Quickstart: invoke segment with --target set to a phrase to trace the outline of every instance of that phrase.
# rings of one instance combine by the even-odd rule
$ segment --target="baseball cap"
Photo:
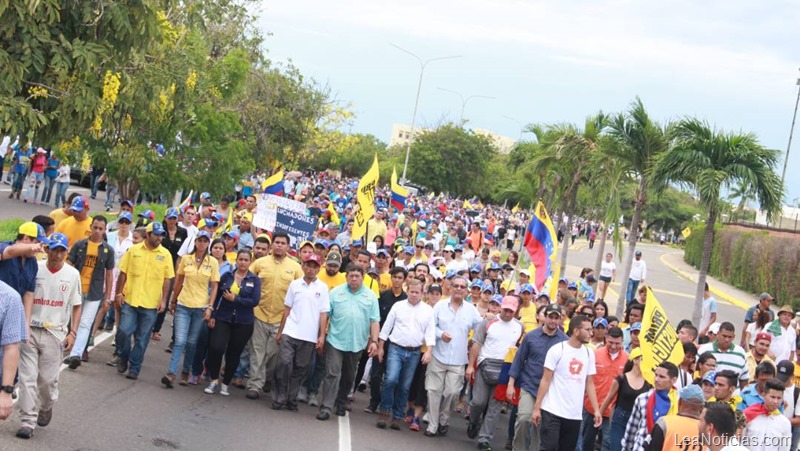
[[[568,289],[573,289],[577,290],[578,288],[577,283],[573,281],[568,284]]]
[[[545,316],[548,316],[552,314],[557,314],[560,316],[562,315],[562,311],[559,305],[557,304],[549,304],[545,309],[544,314],[545,312]]]
[[[519,306],[519,304],[516,297],[512,296],[506,296],[502,298],[501,308],[503,309],[507,309],[512,310],[516,312]]]
[[[470,268],[470,272],[475,272],[479,273],[481,272],[481,268],[480,264],[476,263]]]
[[[403,248],[403,252],[406,254],[413,255],[414,253],[415,252],[413,247],[411,246],[406,246]]]
[[[631,324],[630,329],[630,331],[631,333],[635,331],[641,331],[642,325],[640,322],[638,322]]]
[[[126,205],[130,207],[132,209],[134,208],[134,204],[133,201],[129,200],[123,200],[121,203],[121,205]]]
[[[637,250],[636,252],[635,250],[635,255],[637,256],[641,256],[642,254],[643,253],[639,250]]]
[[[83,196],[77,196],[73,201],[69,209],[69,210],[81,212],[89,208],[89,204],[87,199]]]
[[[383,255],[387,257],[391,256],[390,255],[388,251],[384,248],[381,248],[377,250],[376,255],[377,256]]]
[[[316,263],[319,266],[321,266],[321,261],[320,257],[316,254],[315,253],[311,253],[306,257],[304,261],[305,263],[312,262]]]
[[[452,269],[451,269],[446,271],[445,276],[446,279],[450,279],[456,276],[458,272]]]
[[[126,211],[122,211],[119,215],[118,218],[118,222],[123,220],[127,220],[130,223],[134,222],[131,213]]]
[[[701,405],[705,402],[705,398],[701,387],[695,384],[691,384],[684,387],[680,390],[679,394],[680,400],[688,403]]]
[[[177,219],[179,216],[179,212],[177,208],[171,207],[166,211],[165,215],[165,219]]]
[[[217,221],[216,221],[212,219],[205,219],[204,222],[205,227],[215,227],[218,225]]]
[[[515,284],[513,280],[506,280],[501,283],[501,288],[507,290],[511,290],[512,292],[516,288]]]
[[[45,238],[50,249],[54,249],[59,248],[68,249],[68,238],[64,234],[55,232],[57,233],[52,233],[49,239]]]
[[[463,252],[463,246],[459,244],[460,245],[456,245],[454,249],[456,253],[457,252]]]
[[[138,214],[138,217],[141,217],[152,221],[155,217],[155,215],[153,211],[148,209],[143,211]]]
[[[373,267],[369,267],[366,272],[368,274],[373,275],[377,275],[379,274],[377,269]]]
[[[34,238],[43,244],[48,246],[49,241],[45,234],[44,228],[40,225],[34,222],[30,221],[22,224],[18,229],[18,234],[23,235]]]
[[[477,287],[482,289],[483,284],[481,280],[480,279],[476,279],[472,281],[469,286],[471,290],[471,288]]]
[[[527,284],[522,284],[519,291],[521,295],[521,293],[534,293],[534,288],[531,284],[525,283]]]
[[[755,341],[764,340],[766,340],[771,343],[772,337],[769,333],[764,332],[760,332],[755,336]]]
[[[504,270],[513,270],[513,266],[507,263],[504,263],[501,268]]]
[[[210,240],[211,240],[211,234],[204,230],[202,230],[198,232],[195,239],[196,240],[200,238],[204,238]]]
[[[597,328],[598,327],[608,328],[608,321],[604,318],[596,318],[593,323],[593,327]]]
[[[235,240],[237,240],[239,236],[238,232],[234,231],[228,231],[224,233],[223,232],[223,237],[229,237]]]
[[[559,279],[559,283],[563,283],[568,284],[569,282],[569,281],[566,277],[562,277]]]
[[[356,247],[362,247],[363,245],[363,239],[359,239],[361,238],[354,240],[353,240],[351,244],[351,246]]]
[[[334,252],[329,253],[326,260],[326,264],[334,264],[340,266],[341,266],[342,262],[342,257],[340,253],[334,251]]]
[[[146,228],[146,232],[148,233],[152,233],[158,235],[162,235],[162,236],[166,233],[164,229],[162,224],[159,222],[153,222],[149,224],[148,224]]]
[[[794,364],[788,360],[781,360],[777,365],[777,371],[776,376],[780,381],[785,383],[789,378],[793,377],[794,373]]]
[[[438,291],[441,295],[442,291],[442,287],[440,285],[436,284],[431,284],[428,288],[428,293],[430,293],[434,291]]]
[[[503,297],[500,295],[499,294],[491,296],[490,300],[490,304],[492,302],[499,304],[501,304],[503,301]]]
[[[587,276],[586,281],[589,283],[593,283],[597,281],[597,280],[593,274],[589,274],[591,275]]]
[[[550,301],[550,298],[548,294],[543,292],[538,295],[537,299],[545,298],[549,304]]]
[[[454,252],[455,249],[454,248],[452,245],[446,245],[444,249],[444,251],[450,252]]]
[[[631,361],[636,360],[634,359],[638,358],[642,357],[642,351],[640,347],[637,347],[630,351],[628,359]]]
[[[527,269],[523,269],[519,271],[520,275],[525,275],[529,277],[530,277],[530,271]]]
[[[211,197],[210,193],[206,192],[204,192],[200,194],[200,198],[201,202],[203,200],[210,199]]]
[[[715,335],[719,333],[719,331],[721,323],[717,322],[713,323],[709,326],[709,332],[715,334]]]
[[[585,302],[590,303],[594,302],[595,300],[595,295],[593,291],[591,290],[587,290],[585,293],[584,300]]]
[[[329,247],[329,243],[327,240],[323,239],[318,239],[314,242],[314,246],[316,247],[319,246],[325,249],[326,249]]]
[[[702,380],[703,384],[705,382],[710,382],[711,384],[715,384],[716,375],[716,371],[712,370],[712,371],[707,372],[704,376]]]
[[[488,266],[488,270],[499,270],[502,268],[497,263],[493,262],[491,262]]]
[[[766,292],[762,292],[759,297],[759,300],[765,300],[769,299],[771,301],[773,298],[770,294]]]
[[[426,223],[424,220],[420,220],[419,222],[418,220],[418,227],[423,228],[425,228],[427,224]]]
[[[482,291],[484,292],[488,291],[492,293],[494,293],[494,288],[492,284],[490,283],[484,283],[482,286]]]

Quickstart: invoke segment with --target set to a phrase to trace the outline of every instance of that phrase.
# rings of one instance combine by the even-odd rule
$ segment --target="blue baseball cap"
[[[210,193],[206,192],[202,192],[200,195],[200,200],[210,199],[211,197]]]
[[[68,240],[67,236],[61,233],[56,232],[51,235],[49,239],[45,238],[50,249],[62,248],[67,251],[68,247]]]
[[[177,219],[179,216],[179,212],[177,208],[172,207],[167,210],[165,215],[165,219]]]
[[[596,318],[593,323],[593,327],[597,328],[598,327],[608,328],[608,321],[604,318]]]
[[[498,264],[494,262],[491,262],[488,266],[488,270],[500,270],[501,268],[502,267]]]
[[[490,283],[484,283],[482,286],[482,292],[489,291],[493,293],[494,293],[494,286]]]
[[[403,252],[406,254],[413,255],[415,252],[414,247],[410,246],[406,246],[403,248]]]
[[[363,247],[363,239],[359,238],[360,239],[353,240],[351,244],[354,247]]]
[[[595,301],[595,295],[593,291],[594,290],[587,290],[585,293],[584,300],[585,302],[590,303]]]
[[[204,230],[202,230],[197,233],[195,240],[202,238],[208,239],[210,242],[211,238],[211,234]]]
[[[131,223],[133,222],[133,218],[130,212],[126,211],[122,211],[119,215],[118,218],[118,222],[123,220],[127,220],[130,224]]]
[[[222,222],[225,218],[222,214],[218,213],[211,214],[215,221],[220,222]]]
[[[537,299],[545,298],[546,299],[549,304],[550,302],[550,298],[548,294],[543,292],[537,296]]]
[[[480,273],[482,269],[481,268],[480,264],[476,263],[470,268],[470,272],[475,272]]]
[[[569,281],[566,277],[562,277],[559,279],[559,283],[563,283],[568,284],[569,282]]]
[[[636,323],[631,324],[630,328],[630,332],[637,331],[641,331],[642,325],[640,322],[636,322]]]
[[[477,287],[482,289],[483,284],[481,280],[479,279],[474,279],[470,284],[470,289],[473,288]]]
[[[205,219],[204,222],[205,227],[215,227],[218,225],[217,221],[216,221],[212,219]]]
[[[384,248],[381,248],[377,250],[376,255],[383,255],[387,257],[391,256],[390,255],[388,251]]]
[[[703,378],[701,382],[702,383],[708,382],[712,384],[715,384],[716,375],[716,371],[712,370],[706,373]]]
[[[152,233],[156,235],[161,235],[161,236],[165,235],[166,231],[165,230],[160,222],[151,222],[146,228],[146,232],[148,233]]]
[[[238,232],[234,231],[228,231],[224,233],[223,232],[223,237],[229,237],[235,240],[236,240],[240,237],[239,236]]]
[[[463,246],[459,244],[455,246],[455,252],[463,252]]]
[[[341,249],[345,252],[346,252],[350,251],[350,245],[346,245]]]
[[[523,284],[520,288],[520,294],[525,293],[534,293],[534,287],[530,284]]]
[[[568,285],[568,289],[573,289],[577,290],[578,288],[577,283],[575,282],[570,282]]]
[[[318,239],[314,241],[314,246],[320,246],[326,249],[329,247],[329,243],[327,240],[323,239]]]
[[[49,244],[49,239],[46,237],[44,228],[40,225],[34,222],[30,221],[22,224],[18,229],[18,234],[28,236],[37,240],[41,243],[45,245]]]
[[[69,210],[74,211],[81,212],[89,208],[88,202],[84,196],[77,196],[73,201],[69,209]]]
[[[445,279],[450,279],[456,276],[457,275],[457,271],[450,269],[451,270],[447,270],[445,275]]]
[[[148,209],[149,210],[145,210],[138,214],[139,217],[145,218],[150,220],[154,220],[155,216],[154,212],[153,211]]]
[[[498,304],[502,304],[503,297],[501,295],[497,294],[495,295],[494,295],[490,298],[490,302],[494,302]]]

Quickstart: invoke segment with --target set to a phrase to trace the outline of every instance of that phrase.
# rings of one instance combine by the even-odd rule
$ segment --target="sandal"
[[[159,341],[161,340],[161,336],[159,332],[153,332],[152,335],[152,340],[155,341]]]

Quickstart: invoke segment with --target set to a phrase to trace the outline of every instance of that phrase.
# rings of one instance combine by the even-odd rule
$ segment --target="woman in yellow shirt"
[[[194,358],[195,348],[202,329],[205,325],[204,317],[206,311],[211,305],[211,300],[215,299],[220,278],[218,261],[209,254],[210,234],[204,230],[197,234],[194,244],[194,250],[181,258],[178,268],[175,285],[170,303],[169,310],[174,316],[174,322],[175,342],[167,373],[160,381],[168,388],[172,389],[181,356],[185,353],[181,375],[180,385],[188,385],[189,373]]]

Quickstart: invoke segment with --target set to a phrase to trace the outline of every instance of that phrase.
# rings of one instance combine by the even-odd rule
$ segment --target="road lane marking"
[[[339,440],[339,451],[351,451],[351,437],[349,417],[350,416],[349,412],[344,416],[338,418]]]
[[[731,304],[744,310],[749,310],[749,305],[744,302],[733,297],[717,289],[712,285],[710,288],[710,292],[716,296],[718,301],[721,299],[726,301]],[[675,253],[665,253],[659,257],[660,262],[670,269],[675,274],[696,284],[698,280],[692,275],[688,274],[665,260],[666,255],[672,255]]]

